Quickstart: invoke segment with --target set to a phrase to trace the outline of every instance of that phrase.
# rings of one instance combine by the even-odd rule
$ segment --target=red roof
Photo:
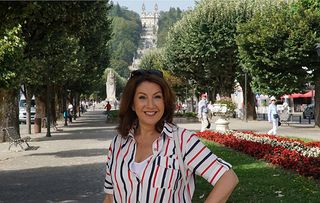
[[[284,97],[287,96],[289,98],[306,98],[313,97],[315,93],[315,92],[314,90],[310,91],[312,90],[309,91],[305,93],[295,93],[288,95],[284,95],[280,97],[282,98],[286,98]]]

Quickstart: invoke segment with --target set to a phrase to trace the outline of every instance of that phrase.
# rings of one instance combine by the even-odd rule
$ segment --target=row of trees
[[[36,95],[37,113],[37,118],[45,117],[45,112],[51,112],[53,120],[64,111],[66,102],[62,100],[69,94],[69,101],[79,101],[80,94],[87,94],[92,92],[101,81],[101,76],[109,62],[108,43],[111,37],[111,21],[108,15],[111,6],[108,0],[104,1],[78,2],[6,2],[0,2],[0,17],[2,21],[0,28],[1,37],[0,44],[0,99],[0,126],[18,126],[18,101],[20,86],[25,94],[27,101],[27,108],[30,108],[30,100],[32,95]]]
[[[224,96],[229,96],[233,91],[235,81],[239,82],[241,86],[245,87],[245,75],[248,76],[247,100],[248,104],[248,119],[256,119],[254,96],[253,92],[278,96],[294,92],[304,91],[308,82],[315,84],[316,94],[316,124],[320,124],[319,112],[320,94],[319,60],[315,48],[316,44],[320,42],[320,19],[320,9],[318,0],[284,1],[245,0],[241,1],[221,0],[202,0],[194,10],[186,13],[170,30],[167,37],[165,47],[161,52],[163,68],[179,78],[183,81],[182,89],[191,89],[196,88],[198,92],[209,92],[211,98],[218,93]]]

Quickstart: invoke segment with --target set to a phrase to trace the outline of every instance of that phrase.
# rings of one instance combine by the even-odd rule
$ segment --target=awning
[[[312,90],[309,91],[305,93],[295,93],[288,95],[284,95],[280,97],[282,98],[309,98],[314,96],[315,92],[314,90],[310,91]]]

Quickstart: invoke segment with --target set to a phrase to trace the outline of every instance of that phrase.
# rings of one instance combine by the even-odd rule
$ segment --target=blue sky
[[[145,6],[147,12],[151,12],[154,8],[154,4],[157,3],[158,5],[159,11],[168,11],[170,7],[174,7],[175,8],[179,7],[182,10],[186,10],[190,8],[194,8],[195,4],[195,0],[111,0],[115,3],[113,4],[119,3],[120,6],[124,6],[128,8],[128,10],[132,10],[140,14],[143,2],[144,2]]]

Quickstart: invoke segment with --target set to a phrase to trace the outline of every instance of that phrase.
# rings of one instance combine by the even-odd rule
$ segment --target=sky
[[[141,13],[143,1],[147,12],[149,12],[153,11],[154,5],[156,2],[158,5],[158,10],[161,11],[167,11],[172,7],[176,8],[178,7],[182,10],[186,10],[190,8],[194,8],[195,4],[195,0],[112,0],[115,4],[119,3],[120,6],[124,6],[128,8],[128,10],[132,10],[138,13],[139,14]]]

